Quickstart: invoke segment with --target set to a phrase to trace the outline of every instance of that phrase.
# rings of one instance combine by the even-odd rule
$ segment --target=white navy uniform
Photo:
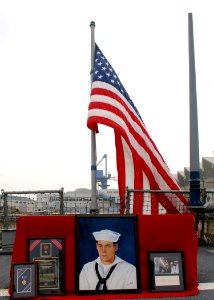
[[[105,279],[112,266],[117,265],[106,282],[107,290],[126,289],[137,289],[137,284],[136,267],[133,265],[123,260],[117,256],[115,256],[115,260],[112,264],[106,265],[102,264],[99,256],[95,261],[89,262],[84,265],[79,277],[79,290],[95,290],[99,280],[96,272],[95,268],[96,262],[98,265],[98,270],[101,277]],[[99,288],[102,289],[102,284]]]

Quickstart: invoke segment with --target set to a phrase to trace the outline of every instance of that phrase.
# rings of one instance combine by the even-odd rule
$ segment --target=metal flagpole
[[[96,162],[97,155],[96,154],[96,133],[95,131],[91,131],[91,202],[90,213],[98,213],[97,196],[97,185],[96,175],[97,171]],[[92,20],[90,24],[91,32],[91,84],[92,86],[93,78],[94,59],[95,51],[95,33],[94,35],[95,27],[95,22],[93,21]]]
[[[189,94],[190,100],[189,104],[190,114],[190,199],[188,205],[194,207],[198,206],[202,206],[202,203],[200,199],[200,174],[199,151],[199,147],[198,126],[197,103],[196,81],[195,62],[194,44],[193,27],[192,13],[188,13],[188,21],[189,43]]]

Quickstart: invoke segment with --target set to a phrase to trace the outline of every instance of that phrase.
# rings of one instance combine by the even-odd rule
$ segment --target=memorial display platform
[[[29,258],[28,247],[29,239],[56,238],[60,237],[64,239],[64,256],[65,262],[64,275],[65,295],[38,295],[37,299],[117,299],[158,298],[171,297],[192,296],[198,294],[197,263],[197,257],[198,245],[195,227],[195,222],[194,217],[190,214],[177,214],[171,215],[146,215],[137,217],[138,234],[137,238],[139,242],[140,284],[140,293],[131,294],[127,293],[113,294],[85,295],[77,295],[75,289],[75,278],[79,275],[75,273],[75,263],[76,255],[75,251],[76,245],[76,220],[75,216],[24,216],[19,218],[17,222],[17,228],[16,237],[13,250],[12,259],[12,263],[20,263],[27,262]],[[148,255],[150,251],[165,252],[183,252],[184,263],[183,267],[185,288],[184,292],[150,292],[150,276]]]

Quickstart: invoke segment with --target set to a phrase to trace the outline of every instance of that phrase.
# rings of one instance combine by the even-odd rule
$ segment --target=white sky
[[[189,102],[188,79],[188,12],[192,12],[194,28],[198,107],[200,157],[213,156],[214,147],[213,143],[214,85],[212,81],[214,77],[214,22],[212,0],[175,1],[111,0],[103,2],[99,0],[84,1],[58,0],[14,0],[0,0],[0,189],[12,190],[59,189],[64,186],[66,192],[81,187],[91,188],[90,167],[91,163],[90,142],[90,132],[86,125],[90,90],[90,21],[94,20],[96,24],[95,37],[97,43],[117,73],[140,113],[150,134],[173,174],[189,165]],[[108,171],[116,177],[114,137],[112,128],[100,127],[100,132],[97,136],[97,156],[99,161],[105,153],[108,157]],[[111,181],[111,187],[117,187],[116,182]],[[99,167],[104,170],[104,160]]]

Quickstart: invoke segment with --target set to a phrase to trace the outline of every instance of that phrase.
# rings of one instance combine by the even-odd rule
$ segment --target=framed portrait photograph
[[[11,286],[10,284],[11,292],[10,297],[11,299],[15,299],[32,298],[37,297],[37,282],[38,284],[37,277],[38,273],[37,272],[37,263],[31,263],[26,262],[22,263],[12,263],[11,278]]]
[[[150,281],[150,287],[151,291],[184,291],[185,287],[184,286],[184,278],[183,261],[183,257],[182,252],[149,252],[149,259]]]
[[[136,293],[140,291],[139,257],[137,239],[137,216],[105,215],[94,216],[92,215],[76,215],[76,271],[76,292],[81,294],[116,293]]]
[[[29,261],[38,263],[38,288],[39,294],[50,294],[48,295],[57,294],[64,294],[64,238],[30,238],[28,242],[28,249]]]

